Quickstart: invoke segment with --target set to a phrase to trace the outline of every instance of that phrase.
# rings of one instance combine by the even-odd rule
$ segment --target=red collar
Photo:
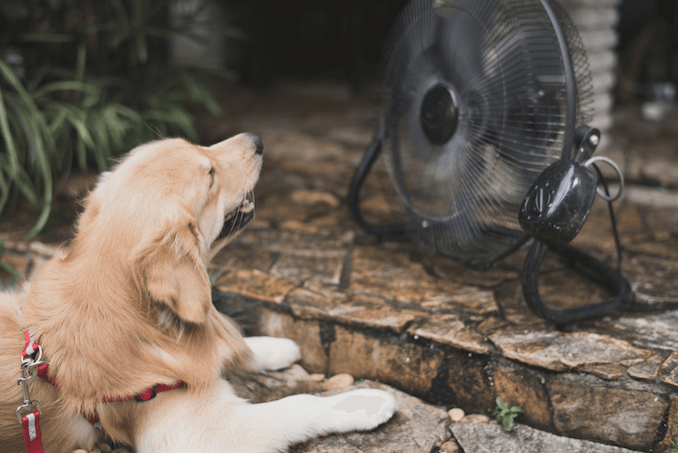
[[[22,352],[21,377],[17,383],[23,385],[24,403],[16,410],[19,420],[23,427],[27,453],[43,453],[39,421],[41,410],[38,401],[29,399],[28,385],[36,375],[48,381],[58,388],[56,380],[48,375],[49,364],[42,362],[42,350],[39,344],[39,339],[34,336],[31,328],[24,332],[26,344]],[[111,403],[134,400],[141,402],[151,400],[159,393],[183,387],[187,385],[184,381],[178,381],[173,384],[156,384],[139,393],[128,396],[111,398],[105,397],[100,401],[103,403]],[[82,415],[98,428],[98,420],[95,413],[93,417],[84,414]],[[33,407],[36,411],[30,411]]]

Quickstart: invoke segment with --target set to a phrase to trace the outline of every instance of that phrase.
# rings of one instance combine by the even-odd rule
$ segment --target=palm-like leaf
[[[104,172],[114,157],[158,135],[167,136],[181,135],[193,140],[199,139],[192,116],[183,103],[188,100],[203,104],[211,114],[221,114],[222,110],[211,89],[199,79],[199,74],[206,70],[223,77],[232,77],[231,73],[211,65],[199,63],[167,64],[149,63],[149,51],[160,42],[165,42],[177,33],[163,23],[163,15],[168,9],[168,0],[124,0],[95,3],[97,19],[79,31],[66,31],[56,27],[47,31],[20,34],[16,46],[41,50],[48,60],[39,65],[27,68],[26,78],[22,78],[0,58],[0,146],[5,152],[0,154],[0,213],[7,215],[12,194],[18,194],[41,210],[39,216],[26,238],[36,235],[46,224],[51,207],[54,174],[68,174],[74,163],[81,169],[93,167]],[[97,48],[89,48],[92,35],[96,37]],[[48,59],[56,52],[59,58],[57,65]],[[60,64],[61,60],[73,63]]]

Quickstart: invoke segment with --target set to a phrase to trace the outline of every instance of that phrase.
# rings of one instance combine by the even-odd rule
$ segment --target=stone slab
[[[395,341],[391,339],[350,330],[339,326],[334,326],[333,333],[334,340],[329,344],[329,374],[348,373],[357,378],[365,378],[380,381],[406,390],[413,395],[424,398],[428,392],[442,362],[444,355],[442,351],[421,346],[415,344]]]
[[[609,442],[627,447],[648,450],[652,447],[658,428],[662,421],[668,407],[667,401],[650,392],[615,388],[606,388],[577,382],[556,379],[547,381],[546,387],[551,403],[555,429],[560,434],[580,438]]]
[[[393,299],[405,304],[412,304],[429,310],[464,311],[480,316],[499,311],[492,292],[478,287],[458,283],[450,280],[437,278],[429,274],[421,263],[411,262],[407,250],[390,250],[384,247],[370,246],[359,246],[353,251],[351,285],[355,291],[379,295]]]
[[[297,288],[290,292],[287,298],[287,302],[295,316],[306,319],[326,319],[348,324],[358,327],[378,329],[384,328],[400,334],[411,322],[424,316],[421,312],[411,310],[394,308],[382,297],[363,294],[314,281],[307,281],[302,288]]]
[[[518,367],[506,361],[497,360],[492,365],[493,369],[491,373],[496,395],[503,398],[511,406],[517,406],[523,409],[524,413],[519,416],[521,421],[539,429],[552,429],[553,418],[545,385],[545,376],[523,367]]]
[[[448,406],[460,407],[468,413],[477,413],[490,414],[496,405],[496,390],[491,374],[488,356],[462,351],[447,350],[444,363],[438,371],[434,385],[428,397],[431,401],[438,404],[442,401]]]
[[[216,282],[215,285],[220,291],[239,294],[257,300],[278,304],[282,304],[287,294],[300,283],[290,280],[276,277],[258,270],[234,270],[226,271]]]
[[[674,449],[678,450],[678,395],[670,396],[670,408],[667,423],[667,428],[665,436],[653,450],[657,452],[662,452],[673,448]]]
[[[285,255],[326,258],[343,258],[353,242],[355,235],[354,231],[324,231],[316,233],[310,233],[302,231],[271,228],[257,228],[259,229],[246,230],[237,238],[237,242],[243,246],[248,246]]]
[[[299,346],[302,353],[301,365],[310,372],[328,374],[328,363],[329,343],[323,329],[318,321],[312,320],[297,319],[288,314],[259,307],[255,311],[255,322],[251,331],[252,335],[270,336],[293,339]]]
[[[659,367],[663,362],[663,358],[659,355],[656,354],[651,356],[643,362],[637,364],[629,367],[627,371],[628,375],[636,379],[650,381],[654,381],[658,374]]]
[[[567,333],[552,331],[533,331],[535,332],[517,333],[502,332],[490,336],[491,341],[500,349],[505,357],[514,359],[527,364],[544,368],[554,371],[565,371],[573,368],[608,364],[630,366],[641,363],[651,355],[651,351],[635,347],[628,342],[610,337],[582,331]]]
[[[337,285],[339,284],[344,263],[344,256],[323,257],[313,256],[303,256],[287,254],[281,254],[268,272],[277,277],[303,282],[309,280]]]
[[[489,353],[491,345],[485,340],[484,336],[467,326],[457,315],[449,314],[429,317],[424,321],[415,326],[410,327],[408,331],[416,340],[420,337],[447,346],[480,354]]]
[[[488,424],[477,424],[457,423],[450,426],[455,438],[465,453],[553,453],[633,453],[633,450],[598,443],[589,441],[559,436],[534,429],[526,425],[519,424],[509,433],[505,432],[500,425]]]
[[[610,330],[627,339],[637,347],[667,351],[674,351],[678,350],[678,310],[655,313],[648,313],[628,314],[615,318],[604,320],[596,325],[602,330]]]
[[[676,351],[671,354],[661,366],[659,372],[661,381],[668,385],[672,386],[674,388],[678,389],[678,351]]]
[[[653,256],[631,256],[624,260],[622,270],[636,296],[638,302],[648,307],[660,307],[668,302],[678,306],[678,286],[674,283],[678,278],[678,265],[676,265],[676,257],[668,258]]]

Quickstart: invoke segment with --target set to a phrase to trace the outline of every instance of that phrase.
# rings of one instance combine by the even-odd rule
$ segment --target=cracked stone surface
[[[660,373],[661,381],[675,388],[678,388],[678,351],[672,353],[666,361],[661,365],[660,369]]]
[[[553,423],[558,433],[574,437],[603,441],[638,449],[646,449],[651,446],[656,435],[656,420],[662,418],[668,407],[667,401],[647,392],[614,388],[583,387],[578,382],[554,380],[546,384],[553,409]],[[601,427],[600,420],[605,420],[605,424]]]
[[[564,371],[570,369],[590,366],[609,365],[631,366],[643,362],[651,355],[651,351],[634,347],[625,341],[586,332],[579,332],[567,333],[551,331],[538,331],[522,334],[508,334],[500,333],[489,336],[491,340],[501,351],[505,357],[514,359],[527,364],[555,371]]]
[[[559,436],[549,433],[536,430],[524,425],[518,425],[510,434],[505,432],[499,425],[489,424],[476,424],[459,423],[451,425],[451,429],[457,441],[466,453],[540,453],[544,452],[555,453],[634,453],[631,450],[593,442]]]
[[[439,316],[428,317],[424,322],[409,328],[407,332],[412,335],[414,339],[423,338],[440,344],[481,354],[489,353],[490,347],[489,343],[485,340],[484,336],[468,328],[464,323],[457,315],[449,314],[443,314]]]
[[[678,441],[675,440],[678,438],[678,396],[670,396],[670,410],[667,423],[667,432],[663,439],[655,449],[655,451],[660,451],[662,452],[674,448],[678,445]]]
[[[248,331],[291,338],[302,346],[302,366],[310,372],[331,375],[343,373],[384,383],[436,405],[490,414],[498,396],[526,411],[518,420],[551,433],[596,440],[643,451],[665,449],[678,435],[678,285],[678,154],[678,115],[663,125],[650,125],[634,120],[629,110],[617,111],[618,123],[603,154],[614,157],[623,168],[627,184],[624,198],[614,206],[624,254],[621,269],[636,294],[636,302],[626,313],[578,324],[573,332],[563,332],[533,314],[524,302],[520,280],[526,249],[522,248],[485,270],[473,270],[400,237],[381,242],[358,227],[347,204],[348,187],[354,171],[377,126],[374,98],[367,95],[351,97],[329,85],[316,90],[290,83],[265,94],[227,87],[217,87],[228,113],[218,118],[200,114],[205,144],[246,130],[260,134],[266,146],[264,168],[256,192],[256,217],[252,225],[214,259],[208,271],[216,277],[215,287],[225,304],[237,302],[249,315]],[[29,281],[61,244],[68,245],[78,207],[60,197],[47,229],[32,243],[20,241],[31,223],[30,212],[21,211],[0,226],[0,237],[9,240],[4,258]],[[575,307],[610,298],[611,294],[593,278],[583,276],[551,252],[543,261],[539,289],[548,307]],[[585,226],[572,244],[614,265],[616,254],[607,206],[597,199]],[[362,204],[369,221],[384,222],[395,219],[380,184],[391,183],[378,164],[364,185]],[[325,439],[322,444],[305,446],[303,451],[367,451],[343,437]]]

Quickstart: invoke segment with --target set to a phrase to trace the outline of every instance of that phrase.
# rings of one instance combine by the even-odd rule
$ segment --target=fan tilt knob
[[[458,118],[458,110],[453,92],[448,86],[439,83],[427,91],[422,101],[420,113],[420,122],[424,132],[430,142],[436,145],[442,145],[448,142],[454,133],[456,129]]]

